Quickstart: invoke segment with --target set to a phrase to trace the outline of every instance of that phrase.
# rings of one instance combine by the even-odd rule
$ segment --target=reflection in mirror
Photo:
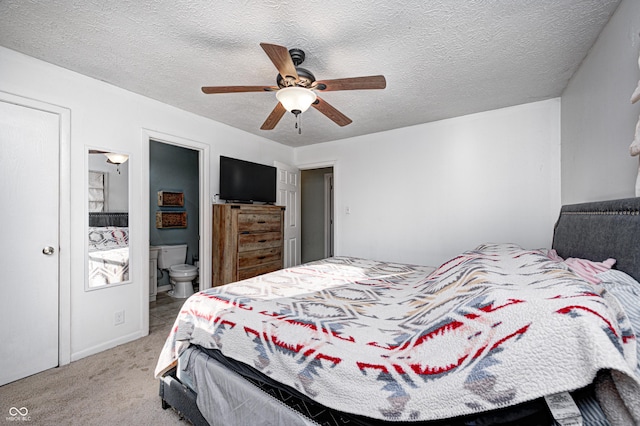
[[[130,281],[129,270],[129,260],[130,256],[128,219],[129,189],[128,155],[101,150],[91,149],[88,153],[89,174],[88,179],[88,246],[87,255],[88,275],[86,288],[90,290]]]

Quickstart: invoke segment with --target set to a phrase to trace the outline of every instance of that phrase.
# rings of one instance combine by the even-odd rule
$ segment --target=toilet
[[[169,295],[176,298],[186,298],[190,296],[194,293],[193,288],[193,282],[198,276],[198,267],[193,265],[185,264],[187,252],[187,244],[179,244],[175,245],[170,245],[154,246],[158,251],[158,268],[169,272],[169,280],[174,289],[168,292]]]

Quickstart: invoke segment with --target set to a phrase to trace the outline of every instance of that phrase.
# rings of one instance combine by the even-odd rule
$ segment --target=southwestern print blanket
[[[187,299],[163,348],[155,372],[158,378],[175,364],[179,354],[191,344],[220,350],[224,355],[253,366],[265,374],[300,391],[330,408],[390,421],[416,421],[446,418],[504,407],[548,395],[590,385],[599,370],[615,370],[624,403],[625,391],[640,392],[639,378],[635,376],[636,339],[628,320],[615,298],[605,296],[596,287],[574,274],[563,263],[549,259],[542,251],[522,249],[513,245],[484,245],[448,261],[437,269],[344,257],[329,258],[200,292]]]

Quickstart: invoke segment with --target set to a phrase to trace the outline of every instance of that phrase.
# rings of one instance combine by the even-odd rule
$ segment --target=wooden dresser
[[[249,278],[283,268],[284,232],[284,207],[280,206],[245,204],[213,204],[213,254],[212,265],[213,271],[212,285],[217,286]]]

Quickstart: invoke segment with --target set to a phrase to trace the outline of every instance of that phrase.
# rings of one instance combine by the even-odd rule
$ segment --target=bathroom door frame
[[[210,190],[210,146],[206,144],[182,137],[148,129],[143,128],[141,137],[142,155],[141,167],[142,183],[142,198],[148,200],[150,196],[150,167],[149,154],[151,140],[193,150],[198,152],[199,194],[199,278],[200,291],[211,287],[211,243],[212,239],[211,232],[212,210],[209,198]],[[142,328],[148,335],[149,325],[149,285],[141,285],[142,315]],[[143,236],[142,241],[149,243],[149,221],[150,213],[149,202],[142,204],[142,222]],[[149,263],[149,250],[144,250],[142,261],[145,266]],[[149,281],[148,268],[142,268],[147,272],[145,283]]]

